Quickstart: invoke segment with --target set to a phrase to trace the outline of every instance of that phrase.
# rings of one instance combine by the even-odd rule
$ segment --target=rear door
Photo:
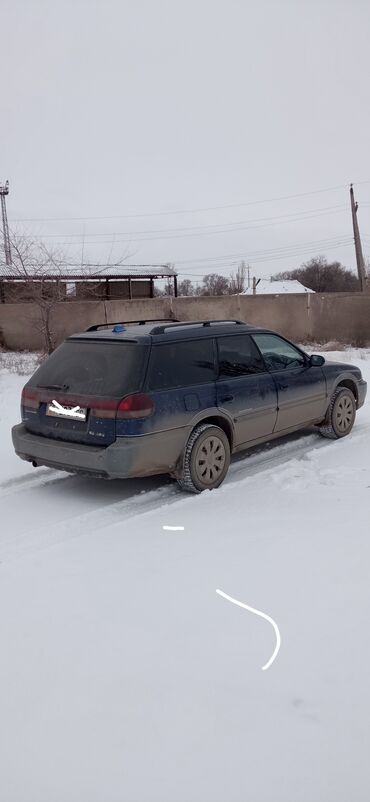
[[[22,399],[22,418],[29,431],[49,437],[79,443],[107,446],[116,440],[116,410],[123,396],[140,391],[144,376],[148,347],[133,341],[115,341],[87,338],[65,340],[38,369],[24,388]]]
[[[250,335],[246,334],[221,336],[217,338],[219,370],[219,376],[216,383],[217,399],[217,406],[232,418],[234,426],[236,446],[262,437],[269,436],[273,431],[277,418],[277,393],[274,381],[267,369]]]
[[[322,367],[311,366],[305,356],[300,350],[280,336],[268,333],[254,334],[253,337],[276,384],[278,395],[278,416],[275,431],[282,431],[295,426],[304,425],[323,418],[327,406],[326,383]]]
[[[151,351],[147,378],[145,387],[155,405],[155,415],[146,421],[146,431],[164,431],[175,428],[187,427],[197,413],[216,406],[215,380],[216,376],[215,359],[215,347],[213,338],[202,338],[197,339],[153,344]]]

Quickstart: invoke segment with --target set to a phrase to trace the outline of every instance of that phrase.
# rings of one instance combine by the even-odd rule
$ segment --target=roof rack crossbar
[[[236,320],[222,319],[217,320],[182,321],[174,321],[170,322],[166,325],[160,325],[153,328],[151,332],[152,335],[156,335],[163,334],[167,328],[174,328],[196,326],[209,327],[213,325],[229,323],[237,325],[245,325],[244,321]]]
[[[103,328],[108,328],[117,325],[127,325],[132,324],[145,325],[149,323],[155,323],[160,322],[157,317],[156,319],[137,320],[121,321],[117,321],[92,325],[85,330],[87,332],[97,331]],[[179,321],[173,317],[172,322],[178,323]],[[163,319],[166,321],[171,319]]]

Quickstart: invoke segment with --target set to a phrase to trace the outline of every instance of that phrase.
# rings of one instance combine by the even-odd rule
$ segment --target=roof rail
[[[97,331],[103,328],[108,328],[117,325],[121,325],[125,326],[126,325],[133,324],[144,325],[150,323],[156,323],[161,321],[157,318],[153,319],[141,320],[117,321],[106,323],[96,324],[89,327],[85,330],[86,332]],[[171,320],[176,323],[180,322],[174,318]],[[169,321],[171,319],[162,319],[165,321]]]
[[[151,332],[152,335],[156,335],[163,334],[167,328],[174,328],[196,326],[209,327],[213,325],[229,323],[237,325],[246,325],[244,321],[236,320],[223,319],[219,320],[210,320],[180,321],[176,321],[170,322],[164,325],[160,325],[153,328]]]

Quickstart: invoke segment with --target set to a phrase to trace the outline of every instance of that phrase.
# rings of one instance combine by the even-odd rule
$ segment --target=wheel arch
[[[356,406],[358,402],[358,389],[356,383],[353,379],[347,378],[343,379],[340,379],[336,386],[335,387],[335,391],[341,388],[346,388],[352,391],[356,401]]]
[[[230,452],[233,448],[233,430],[230,422],[222,416],[215,414],[216,415],[211,415],[201,419],[196,425],[203,424],[208,424],[217,426],[223,430],[228,439],[230,446]],[[194,425],[193,429],[196,427]]]
[[[197,418],[189,429],[186,441],[177,461],[176,465],[171,474],[174,478],[178,479],[183,465],[184,456],[189,439],[194,431],[198,426],[207,424],[217,426],[222,429],[228,439],[230,447],[230,453],[232,453],[233,449],[234,434],[232,425],[230,421],[221,415],[218,415],[216,411],[205,416],[206,417]]]

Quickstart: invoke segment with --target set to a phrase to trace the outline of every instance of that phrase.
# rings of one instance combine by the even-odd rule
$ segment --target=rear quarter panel
[[[194,425],[200,417],[204,417],[208,411],[217,410],[216,403],[216,391],[214,382],[197,385],[184,388],[178,388],[156,391],[150,391],[150,397],[154,401],[155,409],[152,416],[139,420],[116,420],[116,437],[143,435],[169,431],[175,428],[182,428],[186,431]]]

